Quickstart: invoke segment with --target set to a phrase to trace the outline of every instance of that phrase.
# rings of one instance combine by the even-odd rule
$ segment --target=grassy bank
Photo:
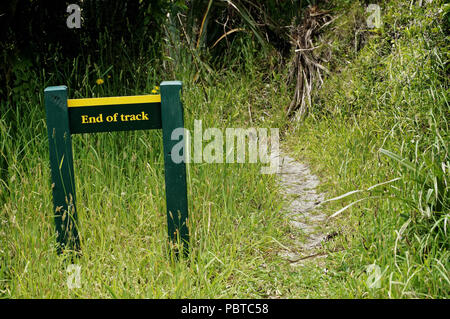
[[[329,226],[339,234],[325,250],[341,250],[327,257],[328,276],[318,286],[329,285],[341,297],[402,298],[431,298],[448,297],[450,289],[450,258],[448,234],[449,205],[448,180],[449,175],[448,132],[449,107],[448,100],[448,36],[446,39],[442,3],[425,4],[421,7],[404,2],[389,1],[382,8],[383,28],[365,34],[367,44],[356,52],[343,37],[340,43],[341,51],[335,51],[335,68],[316,98],[312,112],[305,122],[291,128],[296,131],[286,143],[297,157],[310,163],[320,176],[329,198],[349,194],[340,199],[326,203],[322,207],[330,214]],[[351,24],[352,14],[357,15],[358,5],[347,10],[354,13],[343,16],[336,21],[330,32],[340,32],[339,26]],[[381,279],[370,289],[376,277]]]
[[[47,78],[39,74],[32,74],[28,83],[31,90],[23,92],[19,102],[27,112],[4,114],[4,117],[14,114],[14,121],[1,120],[1,150],[7,161],[8,179],[2,186],[0,248],[0,295],[6,298],[40,297],[49,298],[82,297],[184,298],[261,297],[273,294],[278,285],[271,271],[280,262],[273,249],[283,236],[284,222],[273,176],[260,174],[261,164],[188,164],[188,193],[190,214],[191,252],[189,258],[176,262],[168,255],[161,131],[143,131],[73,136],[75,179],[78,198],[79,226],[82,237],[83,257],[75,262],[81,266],[81,289],[68,289],[66,282],[69,275],[66,271],[68,260],[56,255],[46,130],[42,91],[46,86],[59,84],[66,76],[70,97],[93,96],[107,96],[149,93],[160,80],[153,75],[137,76],[127,86],[121,85],[120,73],[94,66],[89,70],[80,70]],[[207,79],[210,85],[193,84],[191,71],[182,69],[173,77],[184,81],[184,102],[186,127],[193,131],[193,120],[202,120],[204,128],[246,127],[250,126],[277,127],[284,121],[283,110],[273,107],[287,102],[288,95],[284,93],[285,87],[265,85],[262,71],[253,65],[238,72],[218,74]],[[105,81],[100,86],[94,82],[97,76]],[[130,72],[140,66],[130,65]]]
[[[14,71],[18,79],[11,97],[0,105],[0,140],[0,298],[250,298],[282,297],[287,298],[443,298],[449,296],[450,279],[448,175],[449,171],[448,39],[443,21],[446,8],[439,0],[419,6],[408,1],[387,1],[382,6],[382,28],[368,30],[364,25],[364,6],[358,2],[336,1],[332,15],[337,18],[325,27],[322,35],[332,49],[322,89],[315,91],[307,116],[302,122],[290,122],[284,113],[292,97],[292,87],[286,84],[288,68],[258,51],[253,42],[239,39],[232,56],[213,72],[199,62],[197,54],[183,47],[173,47],[179,60],[173,61],[167,57],[126,59],[113,66],[101,62],[107,50],[95,58],[82,56],[66,61],[56,53],[54,69],[45,71],[18,64]],[[156,131],[118,132],[73,136],[75,178],[83,256],[75,261],[81,268],[81,288],[69,289],[67,285],[69,259],[56,254],[43,90],[46,86],[67,84],[70,98],[149,94],[161,80],[182,80],[186,127],[193,132],[194,120],[202,120],[203,128],[258,127],[282,129],[283,148],[300,160],[308,163],[320,178],[328,198],[341,197],[320,206],[329,216],[325,232],[337,234],[321,248],[326,258],[310,258],[301,267],[294,267],[277,253],[293,246],[303,232],[292,227],[282,209],[283,202],[274,175],[260,175],[261,164],[188,164],[189,225],[191,233],[191,255],[177,262],[170,257],[167,244],[162,141],[161,133]]]

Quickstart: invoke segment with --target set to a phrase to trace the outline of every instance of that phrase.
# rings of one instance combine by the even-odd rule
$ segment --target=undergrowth
[[[322,88],[316,92],[307,117],[301,123],[289,123],[284,112],[293,93],[286,83],[287,73],[283,65],[259,51],[252,36],[239,37],[216,70],[199,62],[195,52],[175,43],[166,43],[163,57],[141,52],[138,59],[131,59],[124,53],[115,64],[106,64],[111,58],[100,37],[98,57],[81,55],[67,61],[56,51],[53,68],[45,70],[33,67],[26,61],[17,63],[13,71],[17,80],[12,93],[0,106],[0,298],[38,297],[43,298],[216,298],[230,297],[249,298],[268,297],[447,298],[450,290],[448,224],[449,215],[448,186],[449,167],[448,44],[444,16],[448,9],[441,1],[424,2],[421,7],[414,1],[384,1],[381,7],[383,25],[377,29],[364,28],[364,8],[361,2],[336,1],[332,14],[336,19],[325,28],[323,38],[333,48]],[[192,164],[187,165],[191,239],[191,252],[188,258],[177,261],[170,258],[167,242],[161,133],[156,131],[118,132],[73,136],[75,176],[83,256],[75,262],[81,266],[81,288],[68,289],[67,258],[56,255],[43,93],[44,87],[62,84],[69,86],[69,98],[149,94],[160,81],[173,79],[182,80],[186,127],[192,131],[195,120],[203,120],[203,127],[283,127],[284,148],[309,163],[320,177],[328,197],[339,197],[320,206],[329,214],[328,226],[339,234],[324,245],[323,251],[331,252],[321,263],[313,260],[296,269],[277,254],[290,245],[295,232],[282,212],[283,203],[274,175],[260,175],[261,164]]]
[[[307,121],[295,127],[296,132],[287,143],[298,156],[308,160],[321,176],[330,197],[340,197],[322,206],[330,215],[329,224],[341,235],[329,246],[340,247],[342,251],[328,256],[329,282],[341,288],[344,297],[409,298],[447,298],[450,290],[450,256],[448,235],[449,211],[449,174],[450,170],[448,122],[449,116],[448,91],[448,37],[445,32],[444,15],[446,6],[441,2],[425,3],[421,6],[404,1],[389,1],[382,5],[383,27],[366,33],[366,46],[352,53],[353,58],[348,62],[348,52],[344,49],[341,56],[336,50],[333,63],[337,66],[317,95],[313,109]],[[351,23],[352,15],[344,15],[335,22],[332,32],[339,32],[339,26]]]

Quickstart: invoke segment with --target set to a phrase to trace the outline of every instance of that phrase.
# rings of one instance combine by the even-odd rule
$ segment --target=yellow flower
[[[159,86],[155,86],[155,89],[158,90],[160,89]]]
[[[156,92],[157,94],[157,92],[154,88],[151,92],[155,94]]]
[[[99,79],[96,80],[97,85],[100,85],[104,83],[104,80],[99,78]]]

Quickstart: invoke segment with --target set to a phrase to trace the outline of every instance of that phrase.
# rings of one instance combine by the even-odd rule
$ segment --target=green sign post
[[[100,98],[76,99],[67,99],[67,86],[56,86],[45,88],[44,93],[49,144],[51,174],[55,222],[59,254],[67,248],[80,252],[81,248],[77,224],[77,213],[71,136],[75,134],[150,129],[162,129],[164,157],[168,233],[170,241],[175,242],[179,239],[184,245],[186,253],[189,242],[189,234],[187,224],[188,212],[186,175],[185,162],[176,163],[172,161],[171,150],[177,142],[171,139],[172,131],[177,128],[184,127],[182,104],[180,98],[182,85],[180,81],[165,81],[160,84],[160,95],[150,95]]]

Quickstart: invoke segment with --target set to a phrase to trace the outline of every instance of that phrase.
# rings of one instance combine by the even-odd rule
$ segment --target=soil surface
[[[280,168],[278,172],[278,180],[281,185],[283,194],[288,205],[284,209],[285,213],[287,214],[292,227],[301,230],[304,234],[303,238],[294,238],[295,245],[287,249],[283,249],[279,254],[284,258],[290,261],[293,266],[300,265],[306,260],[317,257],[322,257],[327,255],[319,252],[319,249],[325,241],[327,241],[331,235],[325,233],[325,224],[327,216],[317,209],[318,206],[324,199],[325,194],[317,192],[316,189],[320,182],[318,177],[312,174],[307,165],[296,161],[292,158],[280,153]]]

